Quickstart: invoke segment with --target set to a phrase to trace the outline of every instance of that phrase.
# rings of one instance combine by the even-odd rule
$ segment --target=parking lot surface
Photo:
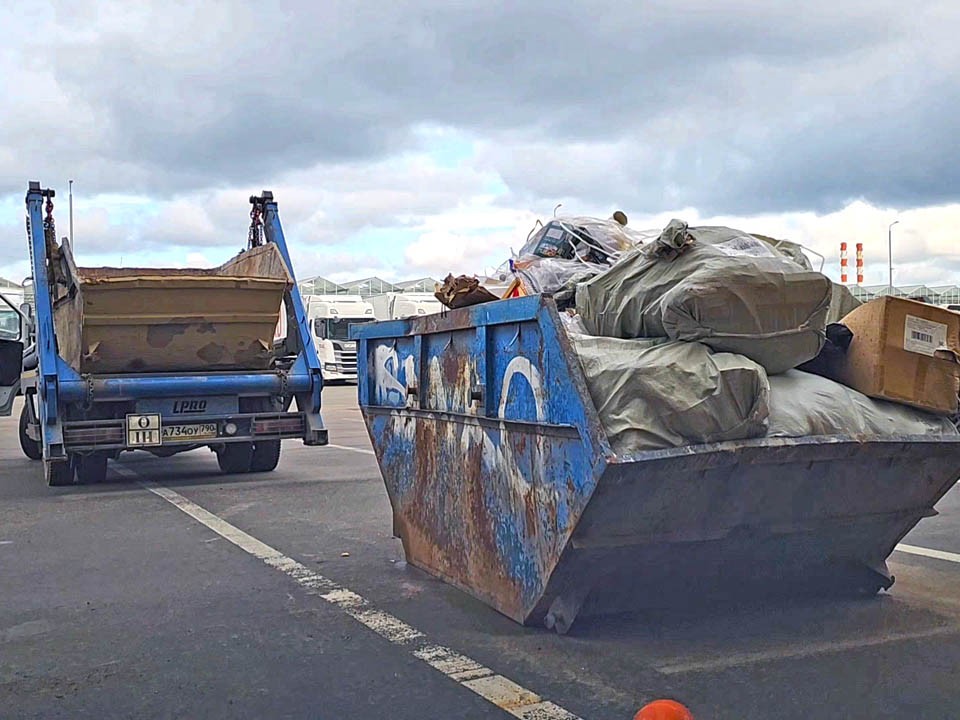
[[[134,452],[113,465],[105,485],[47,488],[39,465],[20,455],[14,416],[0,423],[0,718],[509,718],[629,720],[643,703],[658,697],[677,697],[701,719],[952,718],[960,716],[960,498],[955,488],[939,503],[940,516],[923,521],[890,560],[897,582],[890,591],[868,600],[764,601],[581,619],[566,637],[522,626],[407,564],[391,529],[390,508],[356,403],[356,388],[326,387],[323,410],[333,446],[315,449],[287,443],[277,472],[236,476],[220,475],[214,455],[202,449],[165,460]]]

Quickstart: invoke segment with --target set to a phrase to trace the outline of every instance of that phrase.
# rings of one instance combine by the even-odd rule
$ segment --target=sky
[[[80,265],[201,266],[218,264],[246,245],[250,194],[273,189],[299,278],[321,275],[339,281],[373,275],[389,280],[486,272],[518,250],[536,220],[560,213],[606,217],[621,208],[637,230],[657,229],[674,217],[696,224],[723,224],[801,243],[824,257],[823,272],[839,278],[839,244],[863,242],[867,284],[887,282],[888,225],[893,222],[894,284],[960,283],[960,42],[960,2],[812,1],[806,3],[679,0],[623,2],[504,1],[278,2],[11,2],[0,2],[0,275],[19,281],[29,273],[22,200],[29,179],[57,189],[57,232],[68,233],[67,181],[73,179],[75,251]]]

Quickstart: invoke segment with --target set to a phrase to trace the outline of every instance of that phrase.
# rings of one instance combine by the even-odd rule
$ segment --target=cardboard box
[[[960,314],[921,302],[893,297],[883,297],[864,304],[846,315],[841,321],[855,334],[840,373],[840,379],[849,386],[871,397],[895,401],[940,414],[952,414],[958,411],[958,387],[960,371],[956,358],[960,355]]]

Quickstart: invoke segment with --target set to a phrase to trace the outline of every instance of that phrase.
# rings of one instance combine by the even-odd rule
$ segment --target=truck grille
[[[352,374],[356,374],[357,370],[357,354],[356,350],[346,350],[334,349],[334,358],[339,372]]]

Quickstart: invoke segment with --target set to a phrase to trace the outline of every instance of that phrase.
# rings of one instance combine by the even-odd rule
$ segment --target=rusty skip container
[[[68,241],[56,249],[64,261],[54,265],[57,278],[54,319],[61,355],[78,372],[95,374],[224,370],[262,370],[268,368],[273,358],[273,339],[279,318],[283,293],[293,283],[277,247],[272,242],[245,251],[218,267],[209,269],[101,268],[76,267]]]
[[[677,597],[798,588],[872,594],[893,584],[885,562],[899,540],[925,515],[960,475],[960,438],[832,436],[758,439],[649,451],[622,458],[612,452],[586,387],[581,368],[552,300],[543,295],[488,303],[443,314],[355,327],[354,336],[359,342],[359,401],[392,505],[394,534],[402,540],[408,562],[472,594],[519,623],[541,623],[565,633],[585,602],[615,609],[654,605]]]

